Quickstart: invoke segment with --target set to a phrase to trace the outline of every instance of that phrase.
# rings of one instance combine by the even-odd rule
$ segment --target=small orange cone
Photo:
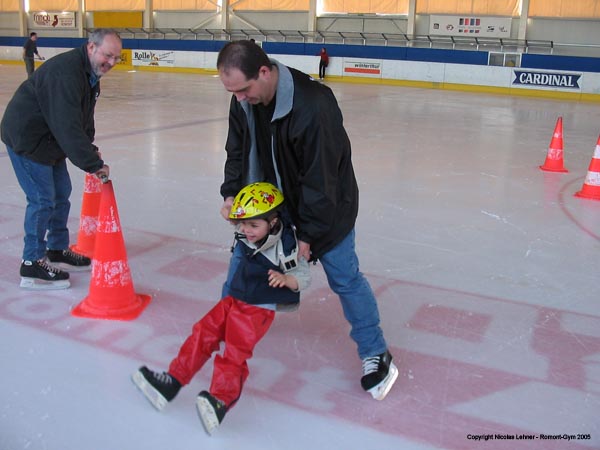
[[[582,189],[575,194],[577,197],[600,200],[600,136],[599,136],[592,159],[589,166],[588,170]]]
[[[101,195],[101,187],[102,183],[100,179],[94,175],[86,173],[80,218],[79,230],[78,234],[77,243],[70,247],[72,251],[86,256],[92,259],[93,255],[98,221],[98,217]]]
[[[563,136],[562,117],[559,117],[555,126],[554,132],[548,150],[546,159],[544,165],[540,166],[540,169],[547,171],[558,172],[569,172],[563,165]]]
[[[150,296],[142,294],[136,294],[134,290],[119,219],[113,188],[111,180],[101,185],[101,198],[95,247],[92,263],[92,271],[88,296],[72,310],[72,316],[103,319],[126,320],[132,320],[138,317],[151,300]]]

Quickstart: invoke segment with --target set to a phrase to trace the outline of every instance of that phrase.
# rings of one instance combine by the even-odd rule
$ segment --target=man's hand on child
[[[234,199],[234,197],[228,197],[224,199],[224,201],[223,206],[222,206],[220,211],[221,215],[225,220],[229,221],[229,214],[230,214]]]

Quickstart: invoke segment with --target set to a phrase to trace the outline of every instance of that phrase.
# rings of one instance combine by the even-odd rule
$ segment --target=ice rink
[[[96,108],[96,142],[109,166],[135,291],[153,297],[140,317],[130,322],[73,317],[70,312],[89,294],[90,272],[72,273],[70,290],[33,292],[18,288],[25,202],[3,145],[0,149],[0,339],[2,366],[0,373],[0,450],[194,450],[198,449],[291,450],[486,450],[509,449],[569,450],[600,449],[600,202],[574,196],[582,187],[600,133],[599,104],[380,85],[327,82],[337,96],[353,146],[353,159],[361,194],[356,233],[361,268],[377,294],[384,333],[401,375],[385,401],[377,402],[360,388],[361,366],[337,297],[329,290],[320,265],[312,266],[313,284],[304,295],[298,313],[280,313],[250,362],[250,375],[241,399],[212,437],[205,434],[194,408],[195,395],[209,385],[212,367],[209,363],[163,412],[156,412],[135,388],[129,377],[142,363],[164,371],[197,320],[217,301],[226,272],[233,229],[219,215],[229,98],[217,77],[208,75],[113,71],[102,80],[102,92]],[[565,174],[541,171],[558,116],[563,118]],[[25,75],[23,66],[0,66],[0,113]],[[85,174],[70,165],[73,187],[70,227],[73,243],[77,238]]]

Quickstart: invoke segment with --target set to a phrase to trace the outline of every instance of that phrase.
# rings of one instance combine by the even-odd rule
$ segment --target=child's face
[[[246,236],[246,238],[249,242],[254,243],[262,239],[267,236],[270,230],[269,221],[262,219],[248,219],[246,220],[241,220],[239,226],[239,231]]]

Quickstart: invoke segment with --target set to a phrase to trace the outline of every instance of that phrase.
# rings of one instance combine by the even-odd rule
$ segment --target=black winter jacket
[[[299,303],[300,296],[299,291],[293,291],[287,288],[273,287],[269,286],[268,271],[272,269],[281,272],[280,261],[276,264],[268,259],[260,249],[253,248],[246,243],[245,238],[238,238],[236,245],[240,245],[242,249],[242,257],[227,289],[227,294],[246,303],[257,305],[266,304],[292,304]],[[296,237],[291,225],[283,221],[284,225],[280,237],[280,245],[276,254],[279,257],[289,256],[297,247]]]
[[[93,173],[102,168],[104,164],[97,152],[97,147],[92,143],[95,135],[94,112],[96,101],[100,93],[100,86],[98,81],[93,88],[90,83],[92,72],[87,52],[87,47],[84,43],[80,48],[74,49],[58,55],[48,60],[25,81],[21,84],[8,104],[0,125],[1,137],[2,141],[17,153],[39,163],[52,165],[66,157],[75,165],[85,171]]]
[[[279,73],[275,109],[271,124],[272,146],[279,186],[282,190],[299,239],[311,245],[312,259],[317,259],[343,240],[354,227],[358,211],[358,188],[351,159],[351,145],[343,124],[343,117],[336,100],[330,88],[314,80],[306,74],[273,61],[277,66]],[[246,101],[238,102],[234,95],[231,101],[229,119],[229,131],[226,144],[227,156],[221,193],[224,198],[235,196],[244,185],[255,181],[263,181],[260,171],[254,171],[255,137],[254,119],[251,106]]]

